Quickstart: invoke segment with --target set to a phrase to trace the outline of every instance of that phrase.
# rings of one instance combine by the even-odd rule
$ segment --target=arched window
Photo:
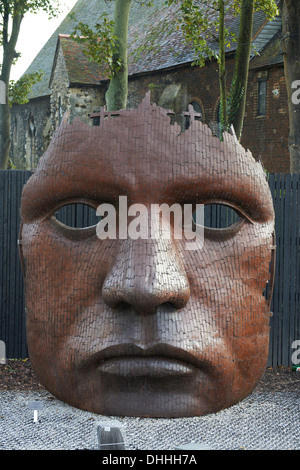
[[[36,148],[36,128],[34,118],[31,114],[28,121],[27,135],[26,142],[26,169],[33,169],[34,167]]]
[[[29,121],[29,127],[28,132],[29,130],[29,136],[32,138],[34,138],[36,133],[36,129],[34,120],[33,116],[30,116]]]
[[[18,125],[17,116],[14,117],[13,134],[13,140],[12,140],[14,145],[17,145],[18,141]]]
[[[59,125],[61,124],[63,116],[63,110],[61,96],[59,96],[58,101],[58,113]]]
[[[194,113],[193,119],[197,120],[204,121],[203,115],[204,116],[202,104],[201,106],[200,102],[196,99],[192,99],[194,100],[191,100],[188,106],[188,109],[192,106]],[[190,126],[190,122],[191,118],[189,114],[190,113],[185,113],[185,129],[188,129]]]
[[[202,107],[198,101],[193,100],[190,104],[192,105],[195,112],[201,114],[202,116],[201,120],[202,118],[203,120],[203,112]]]
[[[267,83],[267,79],[265,78],[260,78],[258,81],[258,104],[257,115],[260,116],[265,116],[266,114],[266,103]]]

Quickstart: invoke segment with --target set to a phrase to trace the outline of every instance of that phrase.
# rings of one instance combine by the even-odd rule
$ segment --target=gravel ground
[[[262,379],[251,395],[241,402],[225,410],[203,417],[172,419],[131,418],[105,417],[76,409],[57,400],[39,384],[31,369],[29,361],[10,361],[4,366],[0,366],[0,450],[90,450],[97,449],[97,437],[96,430],[99,423],[110,426],[116,421],[124,438],[126,450],[171,451],[192,442],[213,450],[300,450],[300,373],[287,368],[267,369]],[[43,407],[38,413],[38,421],[34,421],[34,413],[29,407],[29,401],[41,401]]]

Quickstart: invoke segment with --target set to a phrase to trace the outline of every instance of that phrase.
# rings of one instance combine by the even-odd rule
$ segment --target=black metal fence
[[[272,306],[273,315],[270,321],[270,345],[268,365],[274,367],[281,366],[290,366],[292,362],[292,355],[295,350],[296,341],[300,339],[300,175],[269,174],[268,179],[273,198],[276,217],[276,242],[277,246],[275,279]],[[0,192],[2,196],[0,207],[0,298],[1,305],[0,318],[0,339],[6,343],[6,354],[8,358],[24,358],[28,356],[26,338],[24,304],[23,282],[18,253],[19,211],[21,194],[23,186],[31,175],[30,171],[7,170],[0,172]],[[96,215],[81,205],[65,208],[57,215],[61,221],[73,226],[85,226],[96,221]],[[233,221],[228,221],[229,215],[217,206],[213,206],[210,213],[205,215],[210,219],[206,223],[216,227],[221,227]]]
[[[1,196],[0,211],[0,322],[0,340],[4,341],[6,346],[6,356],[9,358],[23,358],[28,357],[25,324],[23,281],[18,252],[19,216],[20,200],[23,186],[30,176],[31,172],[25,171],[12,170],[4,171],[0,171],[0,192]]]
[[[274,202],[275,216],[276,243],[277,247],[276,252],[276,264],[274,290],[272,302],[272,309],[273,315],[271,319],[270,344],[269,362],[271,366],[288,366],[292,364],[292,355],[295,351],[294,347],[296,341],[300,340],[300,175],[295,175],[269,174],[269,183]]]

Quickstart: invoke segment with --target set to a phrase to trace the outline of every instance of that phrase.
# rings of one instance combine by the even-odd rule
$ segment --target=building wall
[[[50,83],[51,93],[50,103],[51,111],[51,136],[59,125],[63,116],[67,109],[68,105],[68,92],[69,82],[67,70],[62,51],[60,46],[56,59],[55,67],[51,79]]]
[[[19,168],[30,168],[30,162],[36,163],[46,148],[64,113],[69,110],[71,121],[75,116],[91,124],[89,113],[97,112],[105,103],[105,87],[100,85],[90,86],[70,86],[63,56],[59,50],[51,84],[52,90],[51,98],[36,100],[20,107],[14,106],[14,115],[12,119],[12,129],[13,143],[12,147],[13,163]],[[289,173],[288,128],[288,116],[287,95],[283,67],[275,67],[263,70],[251,70],[249,76],[246,111],[243,131],[242,144],[251,151],[254,157],[262,161],[266,170],[270,172]],[[136,108],[147,92],[151,89],[151,100],[161,106],[175,111],[177,122],[182,123],[181,113],[188,110],[188,104],[194,102],[201,111],[204,121],[210,125],[214,132],[218,134],[219,84],[217,63],[209,62],[205,68],[193,67],[187,65],[168,70],[131,77],[129,79],[128,108]],[[257,116],[258,104],[258,80],[267,77],[266,114],[262,116]],[[227,62],[229,88],[235,60],[231,58]],[[30,123],[33,118],[36,127],[35,138],[31,138]]]
[[[288,114],[287,93],[283,65],[263,70],[250,70],[247,94],[246,111],[241,144],[251,151],[254,157],[261,160],[266,170],[273,173],[288,173],[290,169],[288,142],[289,125]],[[153,102],[159,103],[164,89],[171,84],[179,84],[181,89],[175,105],[180,103],[183,110],[187,110],[187,104],[197,100],[202,110],[203,118],[217,134],[218,124],[219,94],[218,67],[216,63],[210,61],[205,68],[186,66],[170,71],[151,74],[130,79],[128,103],[134,107],[150,88]],[[258,82],[263,76],[267,78],[266,103],[266,114],[258,117]],[[227,60],[227,81],[229,90],[234,64],[234,58]]]
[[[246,112],[244,123],[243,136],[242,142],[244,146],[250,149],[255,156],[261,159],[266,169],[270,172],[277,173],[289,173],[290,169],[290,160],[288,146],[289,125],[287,92],[283,66],[279,66],[262,70],[254,70],[250,72],[249,77]],[[258,81],[263,78],[267,78],[266,99],[266,114],[262,116],[258,116]]]
[[[90,85],[78,86],[70,84],[66,67],[61,47],[57,55],[57,59],[51,83],[52,94],[51,95],[51,118],[52,134],[58,126],[65,112],[69,112],[71,121],[76,118],[79,118],[85,122],[91,123],[91,119],[89,118],[89,114],[99,110],[105,103],[105,92],[103,88],[98,85]]]
[[[31,169],[36,167],[39,159],[48,147],[50,140],[50,100],[49,95],[35,100],[32,100],[26,104],[22,105],[13,105],[11,109],[11,149],[10,154],[13,165],[18,169]]]
[[[214,63],[208,63],[206,68],[192,67],[188,65],[167,71],[161,71],[143,76],[139,76],[134,78],[130,78],[128,104],[135,106],[138,100],[141,100],[149,89],[151,90],[151,98],[153,102],[164,105],[164,107],[172,106],[172,109],[179,113],[188,109],[188,104],[194,101],[198,102],[202,110],[203,120],[212,126],[217,122],[217,117],[219,102],[219,93],[218,66]],[[180,91],[173,102],[166,102],[162,100],[162,96],[166,88],[171,86],[172,84],[176,84],[180,85]],[[230,70],[232,65],[229,62],[228,66]]]

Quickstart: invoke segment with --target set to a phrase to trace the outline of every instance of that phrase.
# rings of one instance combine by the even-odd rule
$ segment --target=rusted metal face
[[[35,172],[24,188],[21,207],[21,256],[25,271],[28,346],[32,364],[41,383],[56,397],[76,407],[102,414],[136,416],[167,417],[196,416],[218,411],[239,401],[250,393],[263,373],[268,355],[269,321],[269,303],[262,294],[269,277],[273,246],[274,214],[271,196],[263,169],[250,153],[242,148],[233,136],[226,134],[223,142],[213,136],[206,124],[196,121],[183,133],[177,125],[171,125],[166,110],[157,107],[145,99],[138,109],[121,111],[118,117],[101,117],[100,127],[91,127],[79,121],[62,124]],[[127,207],[151,207],[155,204],[179,205],[221,203],[234,207],[240,214],[240,221],[225,230],[204,229],[204,242],[196,249],[187,249],[185,236],[177,237],[175,223],[171,224],[168,237],[143,237],[117,236],[100,239],[95,227],[75,230],[60,225],[53,216],[58,207],[71,202],[84,202],[96,208],[103,203],[116,207],[116,214],[120,213],[120,196],[127,196]],[[134,218],[130,212],[127,221],[128,227]]]

